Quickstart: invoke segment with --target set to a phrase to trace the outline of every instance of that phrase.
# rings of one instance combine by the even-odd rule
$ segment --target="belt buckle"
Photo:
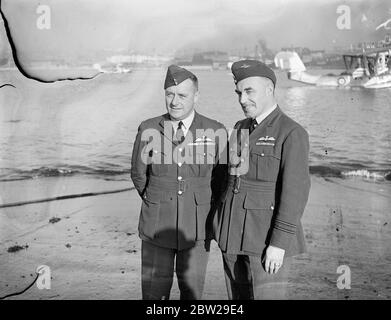
[[[185,180],[181,180],[179,181],[178,182],[178,188],[179,190],[177,191],[185,192]]]
[[[233,189],[234,194],[235,194],[239,193],[240,185],[240,176],[238,176],[235,178],[234,187],[234,191]]]

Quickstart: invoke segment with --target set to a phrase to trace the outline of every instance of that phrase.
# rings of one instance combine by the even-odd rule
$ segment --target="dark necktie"
[[[257,120],[255,118],[253,119],[252,120],[250,124],[249,131],[250,135],[252,131],[256,128],[257,124]]]
[[[182,143],[184,141],[185,137],[184,132],[182,128],[183,127],[183,123],[181,120],[178,124],[178,125],[175,137],[176,137],[176,140],[180,143]]]

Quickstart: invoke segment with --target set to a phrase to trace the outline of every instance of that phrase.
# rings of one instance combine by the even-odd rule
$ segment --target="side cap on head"
[[[244,60],[238,61],[232,64],[231,69],[234,79],[235,83],[237,83],[245,78],[252,77],[256,76],[269,78],[273,83],[275,88],[276,82],[276,77],[274,71],[261,61],[253,60],[247,59],[249,60]]]
[[[195,75],[189,71],[184,68],[180,67],[176,65],[170,65],[167,70],[167,72],[164,84],[164,89],[167,89],[168,87],[177,85],[189,78],[197,79]]]

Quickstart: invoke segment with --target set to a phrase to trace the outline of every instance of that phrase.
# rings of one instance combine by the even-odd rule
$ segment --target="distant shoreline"
[[[15,174],[11,172],[1,178],[0,176],[0,184],[12,181],[20,181],[33,180],[51,177],[56,178],[78,177],[83,178],[85,177],[99,180],[122,181],[129,178],[130,174],[130,169],[118,170],[118,172],[109,169],[105,173],[103,169],[96,170],[86,167],[83,172],[79,167],[72,168],[72,167],[51,168],[43,167],[42,168],[24,171],[15,170]],[[339,168],[332,165],[310,165],[310,174],[316,176],[326,178],[339,178],[343,179],[356,178],[360,178],[369,182],[386,182],[391,181],[391,168],[378,169],[366,168],[360,166],[348,168]]]

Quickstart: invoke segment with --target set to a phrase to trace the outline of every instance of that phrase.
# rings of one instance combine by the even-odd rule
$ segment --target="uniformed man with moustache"
[[[180,292],[180,299],[200,299],[202,295],[212,231],[212,208],[224,189],[228,171],[227,164],[219,163],[219,156],[224,154],[224,148],[220,149],[222,143],[227,142],[227,132],[222,124],[206,117],[195,111],[199,95],[197,76],[185,69],[171,64],[168,68],[164,84],[167,113],[160,116],[143,121],[139,127],[133,150],[132,158],[131,177],[136,188],[142,199],[142,205],[139,223],[139,235],[142,240],[142,299],[169,299],[175,268]]]
[[[273,71],[260,61],[252,60],[244,60],[233,63],[232,69],[239,101],[246,118],[237,122],[234,128],[239,131],[237,143],[241,147],[237,149],[233,139],[236,135],[231,135],[230,154],[230,172],[227,191],[223,198],[223,205],[218,216],[216,238],[222,251],[227,290],[230,299],[285,299],[286,293],[287,277],[292,256],[305,252],[303,229],[300,221],[309,195],[310,181],[308,161],[309,153],[309,136],[304,128],[285,114],[278,106],[274,96],[276,77]],[[247,130],[248,140],[240,138],[243,134]]]

